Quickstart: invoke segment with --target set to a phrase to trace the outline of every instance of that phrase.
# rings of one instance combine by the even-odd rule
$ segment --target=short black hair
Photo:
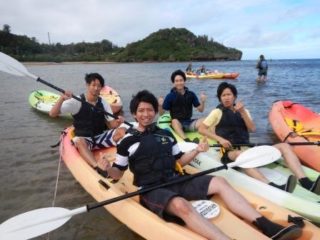
[[[185,73],[181,70],[180,69],[175,71],[174,71],[171,76],[171,82],[174,83],[174,80],[177,75],[178,77],[178,75],[183,77],[184,81],[186,81],[186,77]]]
[[[138,107],[141,102],[145,102],[151,104],[153,107],[156,113],[158,113],[158,101],[156,97],[150,92],[147,90],[141,90],[143,91],[139,91],[136,95],[135,94],[132,98],[130,102],[130,110],[131,114],[136,114]]]
[[[103,88],[104,86],[105,81],[104,79],[100,74],[96,73],[90,73],[85,75],[85,80],[87,84],[91,84],[91,82],[97,80],[95,79],[99,80],[100,83]]]
[[[229,88],[235,97],[237,97],[237,91],[236,87],[232,84],[230,84],[226,82],[223,82],[218,86],[217,91],[217,97],[220,102],[221,100],[221,96],[223,91],[227,88]]]

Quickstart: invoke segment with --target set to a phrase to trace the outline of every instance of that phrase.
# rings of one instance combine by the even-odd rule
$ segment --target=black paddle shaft
[[[93,210],[93,209],[119,201],[133,197],[153,190],[169,186],[175,184],[190,180],[196,177],[202,176],[207,174],[225,169],[229,169],[227,165],[221,165],[221,166],[203,171],[190,175],[182,176],[178,177],[172,181],[166,182],[148,187],[142,188],[140,190],[133,192],[120,196],[100,202],[86,205],[87,209],[87,211]]]
[[[118,119],[118,117],[105,111],[103,108],[103,110],[98,108],[91,104],[87,102],[83,102],[82,99],[72,94],[72,98],[73,98],[83,103],[89,104],[90,106],[99,111],[101,111],[102,110],[105,115],[110,116],[115,119]],[[37,81],[42,83],[60,92],[64,94],[65,92],[65,90],[58,87],[38,77],[37,80]],[[133,127],[134,126],[130,123],[126,121],[123,122],[129,126],[129,127]]]

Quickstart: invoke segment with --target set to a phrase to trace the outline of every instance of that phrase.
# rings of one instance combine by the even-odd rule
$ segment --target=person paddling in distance
[[[91,73],[85,75],[86,89],[86,93],[79,95],[83,102],[81,102],[75,99],[71,98],[72,94],[70,91],[66,91],[58,100],[56,104],[52,108],[49,114],[52,117],[56,117],[60,114],[72,114],[75,137],[72,140],[81,155],[86,161],[90,165],[102,175],[105,175],[106,165],[107,160],[103,158],[97,160],[92,153],[91,150],[116,146],[116,142],[124,136],[126,129],[124,128],[117,128],[124,122],[124,118],[120,115],[116,120],[104,114],[103,110],[111,114],[112,112],[110,105],[100,97],[100,91],[104,85],[104,79],[99,73]],[[96,108],[91,107],[93,104]],[[102,111],[96,110],[100,108]],[[90,104],[83,103],[85,102]]]
[[[232,144],[249,144],[249,132],[254,132],[256,128],[249,111],[241,100],[236,102],[237,94],[237,90],[235,86],[226,82],[222,82],[217,89],[217,96],[220,104],[214,109],[211,112],[200,125],[199,129],[199,133],[209,138],[216,140],[222,145],[225,150],[221,160],[225,163],[235,160],[240,154],[243,151],[232,147]],[[287,183],[283,185],[278,185],[270,181],[257,169],[246,169],[245,173],[250,176],[268,184],[286,191],[291,192],[294,190],[296,183],[296,178],[298,178],[301,185],[305,188],[317,194],[320,194],[320,177],[314,182],[307,178],[302,168],[299,160],[293,151],[290,145],[286,143],[281,143],[272,145],[278,149],[279,149],[288,167],[296,177],[292,175],[289,177]]]
[[[208,150],[208,142],[200,142],[194,150],[185,153],[181,152],[177,143],[174,137],[169,131],[158,128],[154,122],[155,117],[158,111],[158,105],[157,98],[146,89],[137,93],[132,99],[130,103],[130,111],[138,123],[136,127],[128,130],[125,136],[119,143],[117,147],[117,155],[113,165],[109,164],[107,171],[110,177],[116,180],[120,179],[129,166],[134,175],[133,184],[142,188],[159,184],[179,178],[184,177],[175,171],[175,166],[178,162],[182,166],[186,165],[200,153]],[[167,221],[172,221],[184,223],[190,229],[208,239],[231,239],[220,230],[200,215],[192,206],[188,200],[193,200],[204,199],[215,194],[220,195],[230,210],[243,219],[254,224],[265,234],[273,239],[295,239],[301,235],[301,230],[297,225],[292,225],[285,227],[274,223],[262,216],[236,191],[221,177],[216,177],[209,175],[203,175],[184,182],[146,192],[140,195],[140,201],[142,205]]]
[[[196,131],[202,119],[192,119],[193,107],[194,107],[200,112],[204,112],[205,104],[207,97],[203,92],[200,96],[200,101],[194,92],[189,90],[185,85],[186,80],[186,76],[184,72],[180,70],[177,70],[172,73],[171,78],[171,82],[173,83],[173,87],[170,92],[165,98],[159,97],[158,101],[159,105],[159,112],[161,116],[165,111],[169,111],[172,119],[171,123],[172,127],[179,136],[186,141],[191,141],[185,135],[184,131]]]

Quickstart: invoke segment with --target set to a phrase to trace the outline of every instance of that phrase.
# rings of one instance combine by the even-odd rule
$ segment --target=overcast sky
[[[262,52],[268,59],[309,58],[320,58],[320,5],[319,0],[174,0],[68,0],[61,1],[45,0],[14,0],[6,1],[2,0],[0,4],[0,25],[9,24],[12,33],[36,38],[41,43],[49,43],[48,32],[52,43],[58,43],[66,44],[70,43],[99,41],[106,39],[121,47],[144,38],[150,34],[164,28],[185,28],[197,35],[205,35],[226,46],[237,48],[243,52],[243,59],[257,59]]]

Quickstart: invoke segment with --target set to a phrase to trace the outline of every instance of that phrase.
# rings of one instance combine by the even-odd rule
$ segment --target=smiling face
[[[174,84],[174,87],[178,90],[176,91],[183,90],[184,90],[185,85],[185,81],[183,77],[180,75],[176,75],[174,79],[173,86]]]
[[[229,108],[233,107],[234,104],[236,99],[235,95],[233,93],[230,88],[225,88],[222,93],[220,97],[220,101],[223,106],[227,108]]]
[[[139,125],[138,129],[143,131],[146,127],[153,123],[156,113],[153,107],[150,103],[144,102],[143,101],[139,103],[139,104],[135,114],[133,114],[134,117],[139,124]]]

